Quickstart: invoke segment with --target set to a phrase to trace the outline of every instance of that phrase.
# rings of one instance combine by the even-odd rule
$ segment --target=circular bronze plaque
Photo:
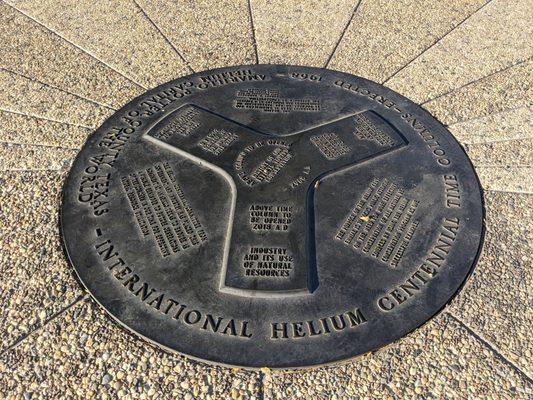
[[[168,349],[195,358],[226,365],[275,368],[312,366],[345,360],[387,344],[407,334],[437,313],[461,286],[474,265],[481,245],[483,213],[479,183],[467,156],[449,132],[419,106],[383,86],[358,77],[324,69],[291,66],[253,65],[206,71],[169,82],[138,97],[111,117],[89,138],[77,158],[64,187],[60,226],[70,262],[91,294],[114,317],[130,330]]]

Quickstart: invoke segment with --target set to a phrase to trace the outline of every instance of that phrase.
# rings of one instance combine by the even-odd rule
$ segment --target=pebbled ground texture
[[[302,2],[249,0],[211,2],[122,0],[90,1],[9,0],[0,2],[0,272],[0,398],[13,399],[97,398],[102,399],[202,398],[209,399],[353,399],[454,398],[530,399],[533,395],[532,371],[533,343],[530,331],[533,324],[532,209],[533,194],[531,56],[531,4],[528,0],[383,2],[369,1]],[[435,319],[396,343],[343,365],[293,372],[263,370],[254,372],[211,366],[167,353],[127,333],[107,317],[75,279],[63,255],[57,225],[60,192],[67,170],[86,137],[119,107],[146,89],[191,72],[214,67],[258,62],[287,63],[329,67],[379,81],[419,103],[446,125],[462,144],[474,164],[484,190],[486,221],[485,245],[476,270],[458,296]]]

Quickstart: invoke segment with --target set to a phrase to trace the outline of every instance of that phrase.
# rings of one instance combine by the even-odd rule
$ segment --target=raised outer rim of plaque
[[[178,81],[187,77],[192,78],[209,72],[214,73],[232,68],[277,67],[281,66],[286,67],[325,70],[344,75],[354,77],[373,84],[381,86],[401,97],[411,106],[418,107],[426,117],[435,120],[449,135],[451,141],[456,143],[471,168],[477,183],[481,205],[481,227],[479,243],[473,262],[461,283],[444,304],[438,309],[426,320],[403,335],[396,338],[385,345],[370,349],[357,355],[328,362],[309,365],[300,365],[288,367],[253,367],[221,362],[190,355],[168,347],[147,337],[126,325],[102,304],[87,287],[75,267],[69,255],[63,234],[63,220],[62,215],[65,197],[65,183],[70,179],[72,168],[70,169],[63,182],[58,213],[58,224],[61,247],[69,265],[74,272],[73,277],[81,287],[105,312],[107,317],[118,323],[125,333],[136,338],[140,338],[145,341],[169,354],[176,354],[198,362],[213,366],[240,369],[254,371],[260,371],[265,368],[278,371],[289,370],[312,370],[327,366],[338,366],[347,364],[376,351],[389,348],[405,337],[422,328],[443,312],[446,308],[466,286],[479,260],[485,239],[486,229],[485,225],[486,211],[482,185],[476,170],[464,148],[461,144],[449,130],[447,126],[431,113],[422,105],[415,103],[409,98],[382,84],[363,77],[334,69],[290,64],[253,64],[233,65],[200,71],[171,80],[146,91],[130,100],[106,119],[88,136],[73,160],[71,165],[75,164],[90,137],[104,125],[118,114],[127,110],[130,104],[157,91],[171,82]],[[82,300],[86,295],[77,300]]]

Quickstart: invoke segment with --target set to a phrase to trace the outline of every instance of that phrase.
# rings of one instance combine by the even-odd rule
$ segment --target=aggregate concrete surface
[[[0,397],[4,399],[113,398],[136,399],[304,399],[528,399],[533,397],[532,366],[533,286],[532,257],[533,161],[532,93],[533,17],[531,0],[382,1],[378,0],[335,1],[237,0],[212,1],[78,0],[0,0],[0,313]],[[62,253],[57,224],[61,186],[71,163],[86,137],[119,107],[148,88],[189,73],[219,66],[258,63],[288,63],[328,67],[373,79],[420,103],[451,129],[470,156],[483,186],[486,211],[486,240],[477,268],[462,291],[441,313],[417,331],[383,349],[343,364],[304,371],[249,371],[212,366],[167,353],[133,336],[113,322],[78,284]]]

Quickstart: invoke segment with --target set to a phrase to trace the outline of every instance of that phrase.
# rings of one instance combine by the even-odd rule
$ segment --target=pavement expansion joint
[[[363,0],[358,0],[354,7],[353,11],[351,15],[339,36],[339,37],[334,46],[324,65],[324,68],[327,68],[329,65],[336,52],[338,47],[343,39],[347,31],[353,20],[356,15],[360,5]]]
[[[511,69],[527,62],[533,59],[532,57],[522,60],[498,70],[468,82],[458,87],[456,87],[446,92],[432,98],[426,100],[418,104],[421,106],[423,106],[433,101],[451,94],[469,86],[473,85],[478,82],[482,81],[493,76]]]
[[[461,319],[459,317],[455,316],[453,312],[449,311],[447,313],[457,322],[463,326],[471,335],[481,342],[484,346],[488,348],[493,352],[496,357],[509,366],[531,384],[533,384],[533,379],[524,372],[517,366],[511,361],[502,354],[495,346],[485,339]]]
[[[472,13],[467,16],[443,35],[438,38],[434,43],[424,49],[414,57],[380,83],[384,85],[393,78],[399,73],[434,46],[441,42],[444,38],[461,26],[465,22],[470,18],[489,4],[493,0],[489,0],[483,4],[477,9]]]
[[[259,64],[259,56],[258,52],[256,36],[256,32],[254,24],[253,10],[252,9],[251,0],[247,0],[248,10],[248,14],[250,27],[250,31],[252,36],[253,45],[255,57],[255,64]]]
[[[143,15],[149,22],[157,31],[174,51],[185,65],[186,65],[190,72],[195,73],[189,62],[186,60],[182,53],[178,49],[163,32],[136,0],[133,0],[134,4],[139,8]]]
[[[0,70],[4,70],[10,73],[21,77],[33,82],[37,83],[46,87],[52,88],[86,101],[113,111],[116,111],[117,109],[109,105],[101,103],[97,101],[87,97],[66,90],[55,85],[50,84],[37,79],[17,72],[4,67],[0,67]]]
[[[33,21],[59,37],[70,44],[76,47],[107,67],[114,71],[126,79],[140,88],[146,90],[147,88],[142,85],[123,73],[107,63],[100,59],[91,52],[86,49],[67,39],[59,33],[44,24],[35,18],[16,7],[12,4],[4,0],[4,2],[10,6],[14,9]]]

